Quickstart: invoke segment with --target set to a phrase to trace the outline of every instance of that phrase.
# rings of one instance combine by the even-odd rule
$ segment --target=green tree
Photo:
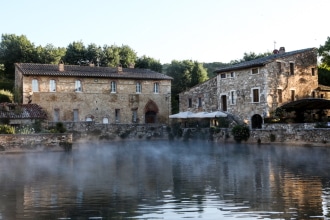
[[[15,78],[15,70],[14,63],[23,62],[33,62],[34,60],[34,52],[35,48],[34,44],[29,41],[25,35],[17,36],[14,34],[2,34],[2,36],[0,44],[0,61],[4,66],[4,70],[5,76],[11,79]]]
[[[230,61],[230,64],[237,64],[243,62],[249,61],[260,58],[268,56],[272,54],[271,52],[266,52],[257,54],[254,52],[248,52],[250,53],[245,52],[242,59],[238,60],[234,60]]]
[[[216,73],[214,73],[215,70],[231,65],[227,63],[218,62],[214,62],[212,63],[203,63],[203,66],[207,71],[208,78],[212,78],[216,76]]]
[[[35,48],[34,55],[34,61],[38,63],[53,64],[58,64],[62,58],[65,54],[66,53],[66,49],[65,48],[55,47],[51,44],[47,44],[45,47],[39,46]]]
[[[96,65],[102,66],[101,61],[101,60],[103,56],[103,51],[101,47],[96,45],[97,44],[91,44],[87,46],[85,57],[87,62],[88,61],[90,63],[94,63]]]
[[[206,69],[204,68],[202,64],[197,62],[198,61],[194,61],[194,65],[192,70],[191,71],[191,79],[190,86],[192,87],[198,84],[207,80],[208,80],[208,77]]]
[[[330,86],[330,67],[323,63],[318,66],[318,83],[323,85]]]
[[[318,52],[318,53],[321,58],[321,59],[322,64],[324,64],[329,67],[330,67],[330,37],[327,37],[327,39],[325,43],[319,47]]]
[[[166,66],[166,74],[173,77],[172,85],[171,89],[172,93],[172,113],[178,112],[179,108],[179,93],[180,93],[206,80],[207,79],[207,73],[205,69],[201,64],[196,61],[194,62],[190,60],[179,61],[173,60],[170,65]]]
[[[64,62],[67,64],[75,65],[79,64],[80,65],[84,65],[90,61],[88,61],[86,60],[86,56],[85,56],[87,51],[83,43],[84,42],[79,41],[78,42],[74,42],[69,44],[66,49],[66,52],[63,58]]]
[[[136,52],[128,46],[126,45],[122,45],[120,48],[119,53],[120,59],[120,63],[122,66],[122,67],[126,68],[130,66],[130,64],[134,64],[137,57]]]
[[[155,60],[154,58],[148,57],[144,55],[144,56],[138,58],[135,63],[135,67],[138,68],[149,69],[158,72],[162,73],[162,65],[159,60]]]
[[[106,66],[107,67],[115,67],[119,65],[120,63],[120,56],[119,51],[120,53],[120,48],[114,45],[111,46],[105,45],[103,47],[103,56],[101,57],[101,61],[102,65]]]

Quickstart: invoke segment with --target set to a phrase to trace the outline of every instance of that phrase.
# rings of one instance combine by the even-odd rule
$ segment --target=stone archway
[[[263,123],[262,117],[258,114],[254,114],[256,115],[253,115],[251,119],[252,124],[251,128],[252,126],[252,129],[261,129],[262,127],[262,121]]]
[[[145,123],[156,123],[157,121],[157,115],[159,111],[157,104],[155,102],[151,100],[149,100],[144,109],[145,115]]]

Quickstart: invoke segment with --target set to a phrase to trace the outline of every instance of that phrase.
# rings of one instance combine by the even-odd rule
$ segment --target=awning
[[[203,112],[193,113],[189,111],[185,111],[187,112],[180,112],[176,114],[170,115],[169,118],[202,118],[210,118],[223,117],[227,117],[227,114],[221,111],[211,112]]]
[[[180,112],[176,114],[170,115],[169,114],[169,118],[179,118],[177,119],[182,118],[188,118],[189,115],[194,114],[192,112],[188,111],[184,112]]]

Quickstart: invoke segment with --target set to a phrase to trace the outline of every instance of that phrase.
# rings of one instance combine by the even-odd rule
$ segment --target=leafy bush
[[[10,91],[1,89],[0,92],[0,102],[11,102],[9,103],[13,102],[13,95]]]
[[[17,135],[18,134],[34,134],[35,132],[34,128],[28,125],[24,125],[20,127],[16,130]]]
[[[234,135],[234,138],[237,142],[241,142],[242,140],[247,141],[249,139],[250,135],[250,130],[248,126],[244,125],[236,125],[232,128],[232,132],[231,130],[233,137]]]
[[[62,133],[66,132],[66,129],[63,123],[61,122],[57,122],[56,125],[56,131],[60,132],[58,133]]]
[[[0,125],[0,134],[15,134],[15,128],[9,125]]]

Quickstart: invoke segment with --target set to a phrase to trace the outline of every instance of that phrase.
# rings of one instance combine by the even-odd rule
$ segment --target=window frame
[[[259,74],[259,68],[251,68],[251,73],[252,75],[256,75]],[[253,71],[256,70],[256,72]]]
[[[155,94],[159,94],[159,82],[154,82],[154,92]]]
[[[198,108],[202,107],[202,98],[200,97],[198,97]]]
[[[235,90],[231,90],[230,93],[230,105],[236,105],[236,91]]]
[[[142,94],[142,83],[140,82],[136,82],[136,93],[140,94],[141,92]]]
[[[75,92],[82,92],[82,81],[78,79],[76,80],[75,81]]]
[[[78,122],[79,120],[79,109],[73,109],[73,120],[74,122]]]
[[[32,92],[39,92],[39,83],[38,79],[32,79],[32,83],[31,81],[32,87]]]
[[[293,62],[290,62],[289,65],[289,74],[291,75],[295,75],[294,71],[295,67]]]
[[[283,101],[283,90],[279,88],[278,90],[277,88],[277,101],[278,103],[282,103]]]
[[[117,93],[117,82],[115,81],[111,81],[110,84],[110,93]]]
[[[226,78],[226,73],[221,73],[220,76],[221,79],[226,79],[227,77]]]
[[[290,92],[290,97],[291,101],[295,101],[295,89],[291,89]]]
[[[314,76],[315,76],[315,68],[313,66],[311,69],[311,75]]]
[[[253,87],[255,88],[251,88],[251,93],[252,97],[251,95],[252,101],[251,99],[252,103],[260,103],[260,88],[258,87]],[[257,91],[257,94],[255,94],[255,91]]]
[[[56,80],[52,79],[50,79],[49,84],[49,91],[52,92],[56,92]]]
[[[192,98],[188,98],[188,107],[191,108],[192,108]]]

